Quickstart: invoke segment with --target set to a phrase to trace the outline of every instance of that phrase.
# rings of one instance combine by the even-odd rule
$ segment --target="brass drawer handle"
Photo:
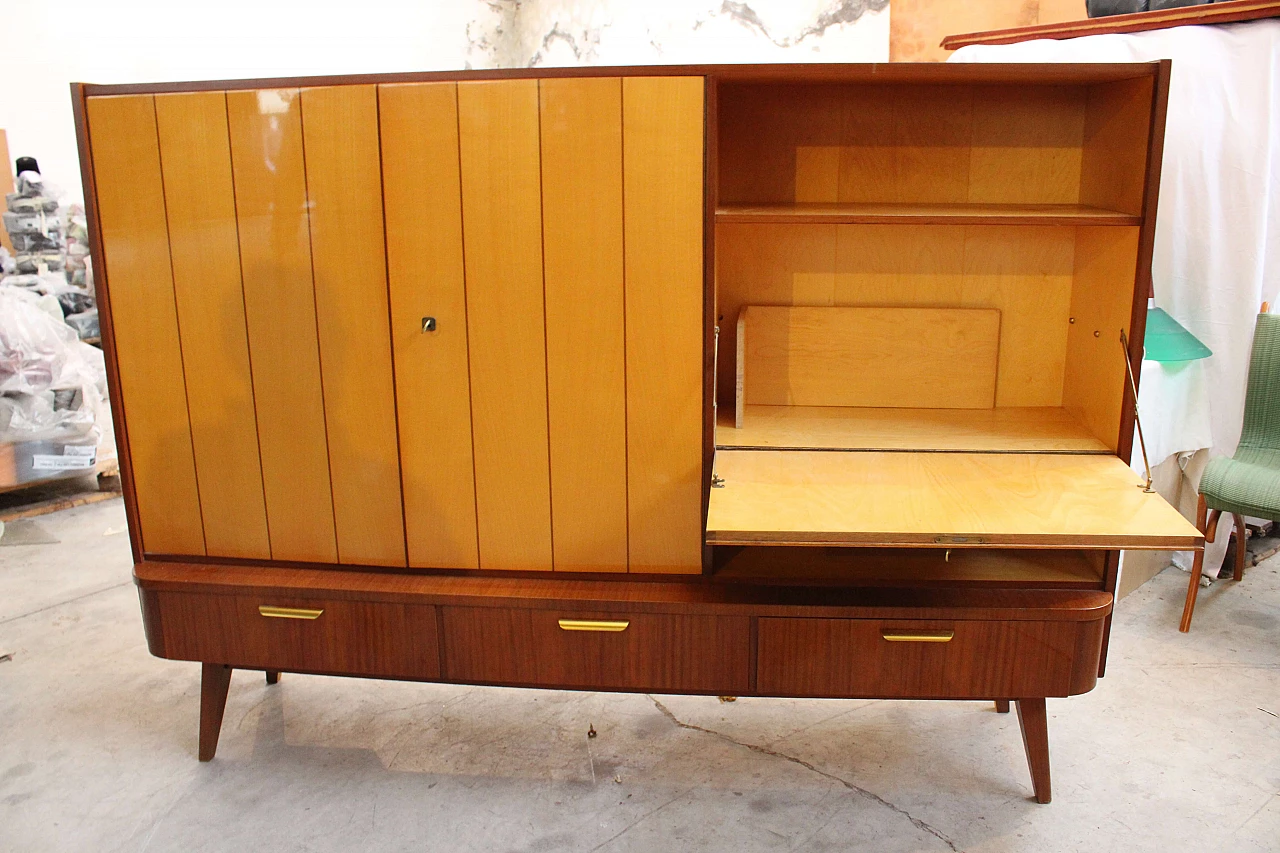
[[[951,641],[954,637],[954,631],[941,631],[899,632],[882,631],[882,639],[891,642],[912,642],[935,643],[945,643]]]
[[[322,615],[324,609],[311,609],[260,605],[258,608],[260,615],[266,617],[305,620],[315,620]]]
[[[586,620],[560,619],[558,624],[561,629],[567,631],[614,632],[623,632],[629,627],[629,621],[608,621]]]

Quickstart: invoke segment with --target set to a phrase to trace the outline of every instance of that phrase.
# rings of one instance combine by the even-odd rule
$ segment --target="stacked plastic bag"
[[[34,161],[24,157],[19,163],[17,192],[7,195],[3,223],[13,242],[16,258],[0,250],[0,265],[6,274],[0,277],[0,488],[61,475],[92,471],[100,458],[115,456],[108,399],[103,352],[80,339],[97,335],[97,313],[92,294],[87,288],[91,275],[82,217],[60,217],[57,201],[47,194]]]

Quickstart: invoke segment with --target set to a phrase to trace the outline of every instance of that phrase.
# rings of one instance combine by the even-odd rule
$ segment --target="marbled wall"
[[[646,0],[488,0],[468,26],[468,65],[473,68],[651,64],[779,62],[846,62],[887,61],[889,57],[889,0]]]

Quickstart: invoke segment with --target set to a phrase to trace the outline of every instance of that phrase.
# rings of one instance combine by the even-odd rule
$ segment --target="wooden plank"
[[[627,467],[624,320],[621,78],[542,80],[540,84],[540,107],[543,235],[547,349],[547,399],[550,446],[554,565],[557,571],[627,571]]]
[[[1053,225],[1132,225],[1141,223],[1140,215],[1087,205],[1065,204],[970,204],[862,203],[840,202],[821,204],[730,205],[718,207],[716,214],[716,223],[877,224],[1030,224]],[[1139,170],[1139,187],[1143,172]]]
[[[1085,120],[1085,89],[1077,87],[1032,86],[987,86],[974,88],[973,119],[967,201],[974,203],[1039,204],[1075,204],[1079,202],[1082,150]]]
[[[1080,198],[1085,204],[1098,205],[1133,214],[1137,221],[1130,224],[1141,224],[1146,177],[1154,81],[1151,77],[1093,86],[1089,88],[1083,142]],[[1076,224],[1102,224],[1082,221]]]
[[[304,167],[300,102],[296,90],[229,91],[227,103],[245,309],[268,528],[272,559],[333,563],[338,559],[334,522],[311,264],[311,247]]]
[[[945,50],[953,50],[972,44],[1008,44],[1037,39],[1068,39],[1091,35],[1150,31],[1174,27],[1219,24],[1280,17],[1280,3],[1275,0],[1233,0],[1235,1],[1185,7],[1175,7],[1129,14],[969,33],[947,35],[940,43]]]
[[[476,493],[481,568],[547,570],[553,568],[541,220],[538,85],[534,80],[459,83],[458,95],[462,193]]]
[[[1056,226],[973,226],[965,228],[964,265],[961,305],[998,309],[1001,313],[1000,351],[996,403],[997,407],[1060,406],[1072,285],[1075,229]]]
[[[269,558],[270,553],[244,309],[225,93],[218,92],[156,96],[156,110],[174,286],[196,468],[207,555],[220,557]]]
[[[173,285],[153,96],[140,95],[90,98],[87,105],[104,261],[110,276],[109,298],[120,383],[120,398],[128,401],[126,416],[143,550],[149,553],[203,556],[205,549]]]
[[[379,103],[390,304],[408,560],[413,567],[479,568],[468,360],[456,87],[453,83],[381,85]],[[423,332],[423,317],[435,317],[435,331]]]
[[[836,267],[834,304],[849,306],[967,307],[963,300],[963,268],[965,228],[957,226],[896,225],[891,227],[862,225],[841,225],[836,228]]]
[[[973,121],[973,94],[970,86],[916,85],[910,86],[845,86],[841,91],[843,123],[839,167],[839,202],[897,202],[956,203],[968,200],[971,138]]]
[[[820,224],[773,224],[759,225],[725,224],[716,226],[716,274],[720,338],[718,376],[719,406],[734,407],[734,397],[737,339],[737,320],[744,305],[835,305],[837,227]]]
[[[899,407],[920,408],[989,408],[994,404],[1000,336],[1000,312],[994,310],[943,308],[800,307],[750,306],[745,309],[745,403],[767,405]]]
[[[1174,550],[1197,549],[1204,543],[1198,531],[1158,495],[1143,492],[1132,469],[1113,455],[1085,455],[780,451],[717,451],[715,466],[725,486],[711,491],[707,541],[713,544],[807,544],[957,547],[1031,547]]]
[[[1066,452],[1105,453],[1114,451],[1072,413],[1057,407],[960,409],[923,408],[867,408],[746,405],[741,428],[734,428],[727,411],[722,411],[716,433],[717,448],[974,451],[979,452]],[[1115,360],[1122,358],[1117,350]]]
[[[303,88],[301,98],[316,310],[339,562],[380,565],[406,565],[406,557],[391,352],[380,168],[377,93],[374,85]]]
[[[700,531],[702,479],[703,383],[703,183],[704,127],[702,78],[633,77],[623,81],[626,316],[629,563],[631,571],[696,573],[701,570],[702,554]]]
[[[1120,330],[1129,330],[1130,310],[1134,294],[1134,274],[1137,264],[1139,229],[1080,228],[1076,237],[1074,286],[1071,295],[1070,314],[1074,320],[1068,328],[1062,401],[1098,438],[1114,451],[1117,447],[1121,429],[1122,406],[1127,386],[1124,351],[1120,342]]]

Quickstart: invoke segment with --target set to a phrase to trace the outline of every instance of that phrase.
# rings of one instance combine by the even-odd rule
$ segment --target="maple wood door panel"
[[[703,395],[703,265],[704,79],[699,77],[630,77],[623,80],[623,110],[629,567],[632,572],[700,573],[701,569],[701,525]]]
[[[116,438],[128,444],[142,546],[145,552],[179,555],[204,555],[205,547],[171,263],[154,99],[150,94],[91,98],[86,105],[103,254],[102,262],[109,280],[110,344],[114,346],[127,433]]]
[[[544,310],[538,80],[508,80],[458,83],[458,109],[468,336],[480,568],[550,570],[553,566],[550,470],[547,416],[546,318]]]
[[[227,107],[245,313],[271,557],[278,560],[336,562],[338,558],[317,330],[299,91],[287,90],[228,91]]]
[[[271,557],[245,317],[225,93],[212,92],[157,95],[156,106],[174,287],[206,548],[210,556],[267,559]]]
[[[387,256],[402,480],[409,565],[422,567],[479,568],[468,349],[466,290],[464,272],[456,83],[389,84],[378,87]]]
[[[318,334],[338,558],[343,564],[406,565],[406,556],[390,335],[376,86],[348,85],[301,90],[302,121]]]

